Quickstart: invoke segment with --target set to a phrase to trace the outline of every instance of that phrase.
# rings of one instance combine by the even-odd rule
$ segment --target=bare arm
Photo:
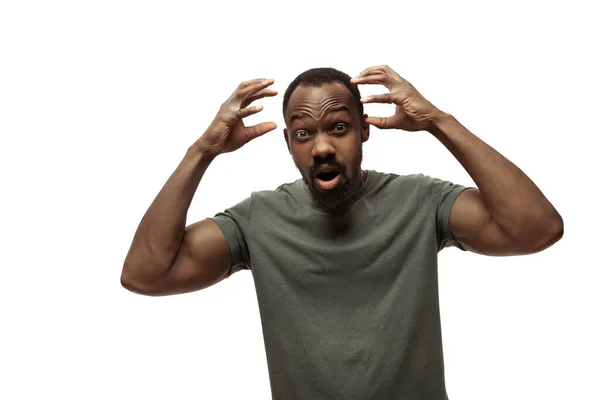
[[[223,233],[213,220],[206,219],[186,227],[187,213],[193,197],[206,170],[217,155],[236,150],[249,141],[276,128],[275,123],[267,122],[245,128],[242,118],[261,111],[262,107],[247,107],[251,102],[262,97],[277,95],[276,91],[267,89],[274,81],[258,79],[242,83],[222,106],[209,128],[195,144],[189,148],[180,164],[167,181],[145,214],[135,234],[124,263],[121,278],[122,285],[133,292],[149,295],[164,295],[188,292],[205,288],[227,277],[231,262],[229,245]]]
[[[426,130],[436,137],[456,158],[465,168],[478,186],[464,191],[458,196],[452,208],[449,223],[451,232],[466,250],[488,255],[514,255],[538,252],[550,246],[563,236],[563,219],[539,189],[524,172],[460,124],[454,117],[439,110],[427,100],[408,82],[388,66],[368,67],[350,82],[357,84],[384,84],[391,92],[360,99],[365,103],[392,103],[396,105],[396,113],[391,117],[368,117],[366,121],[381,129],[395,128],[410,131]]]
[[[487,255],[521,255],[539,252],[557,242],[563,236],[563,221],[561,216],[532,180],[519,168],[460,124],[453,116],[444,113],[429,131],[445,145],[465,168],[477,185],[478,189],[470,188],[459,195],[452,209],[449,222],[451,231],[457,240],[468,250]]]
[[[125,260],[121,277],[121,283],[125,288],[138,293],[152,295],[172,294],[201,289],[219,281],[226,276],[230,260],[228,243],[223,234],[213,221],[207,220],[193,224],[186,229],[186,215],[201,178],[214,158],[196,147],[190,147],[181,163],[165,184],[143,217],[133,239],[130,249]]]

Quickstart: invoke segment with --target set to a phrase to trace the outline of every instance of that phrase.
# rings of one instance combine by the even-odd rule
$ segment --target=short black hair
[[[315,68],[307,70],[296,77],[290,84],[286,90],[283,99],[283,111],[284,119],[289,99],[294,90],[300,85],[318,87],[325,83],[332,83],[339,82],[348,88],[354,98],[359,114],[359,118],[362,118],[364,112],[364,108],[363,104],[360,100],[361,96],[357,85],[350,83],[351,78],[348,74],[333,68],[325,67],[323,68]]]

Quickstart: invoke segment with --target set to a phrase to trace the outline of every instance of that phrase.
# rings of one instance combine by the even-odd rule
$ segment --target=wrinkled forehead
[[[292,115],[307,114],[315,119],[319,119],[326,114],[329,109],[345,106],[353,116],[357,112],[354,97],[347,87],[340,83],[327,83],[316,86],[300,85],[294,90],[289,99],[285,115],[286,123],[289,123]]]

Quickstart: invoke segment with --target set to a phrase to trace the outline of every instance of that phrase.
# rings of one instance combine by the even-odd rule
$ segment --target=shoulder
[[[453,183],[449,181],[421,173],[415,173],[403,175],[388,173],[375,172],[377,177],[377,186],[386,188],[385,192],[390,192],[406,201],[412,201],[422,203],[438,199],[448,193],[463,188],[462,186]],[[381,192],[380,190],[375,192]]]
[[[437,179],[422,173],[403,174],[399,174],[387,172],[373,171],[368,172],[376,177],[376,181],[384,183],[392,183],[397,185],[412,186],[425,186]]]
[[[298,180],[288,182],[281,184],[273,189],[259,190],[252,192],[250,197],[251,201],[254,206],[262,206],[267,205],[271,207],[279,205],[289,205],[290,202],[297,201],[303,194],[303,183],[301,179],[296,179]]]
[[[417,173],[405,176],[404,182],[408,185],[410,185],[424,194],[430,196],[439,194],[447,190],[451,190],[461,186],[447,180],[446,180],[421,173]]]
[[[296,195],[299,189],[301,189],[302,182],[301,178],[296,180],[283,183],[276,187],[272,189],[257,190],[252,192],[252,196],[263,199],[270,199],[279,198],[287,196]]]
[[[395,189],[406,191],[426,191],[431,189],[432,185],[437,179],[421,173],[408,174],[404,175],[392,173],[386,173],[374,171],[370,171],[369,173],[374,172],[376,177],[377,185],[380,186],[389,186]]]

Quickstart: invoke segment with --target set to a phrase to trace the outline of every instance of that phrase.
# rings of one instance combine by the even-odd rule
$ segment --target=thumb
[[[273,122],[264,122],[253,126],[247,127],[245,130],[249,141],[263,135],[277,128],[277,125]]]
[[[378,128],[383,129],[388,129],[393,128],[393,122],[392,118],[388,117],[369,117],[365,119],[366,122]]]

